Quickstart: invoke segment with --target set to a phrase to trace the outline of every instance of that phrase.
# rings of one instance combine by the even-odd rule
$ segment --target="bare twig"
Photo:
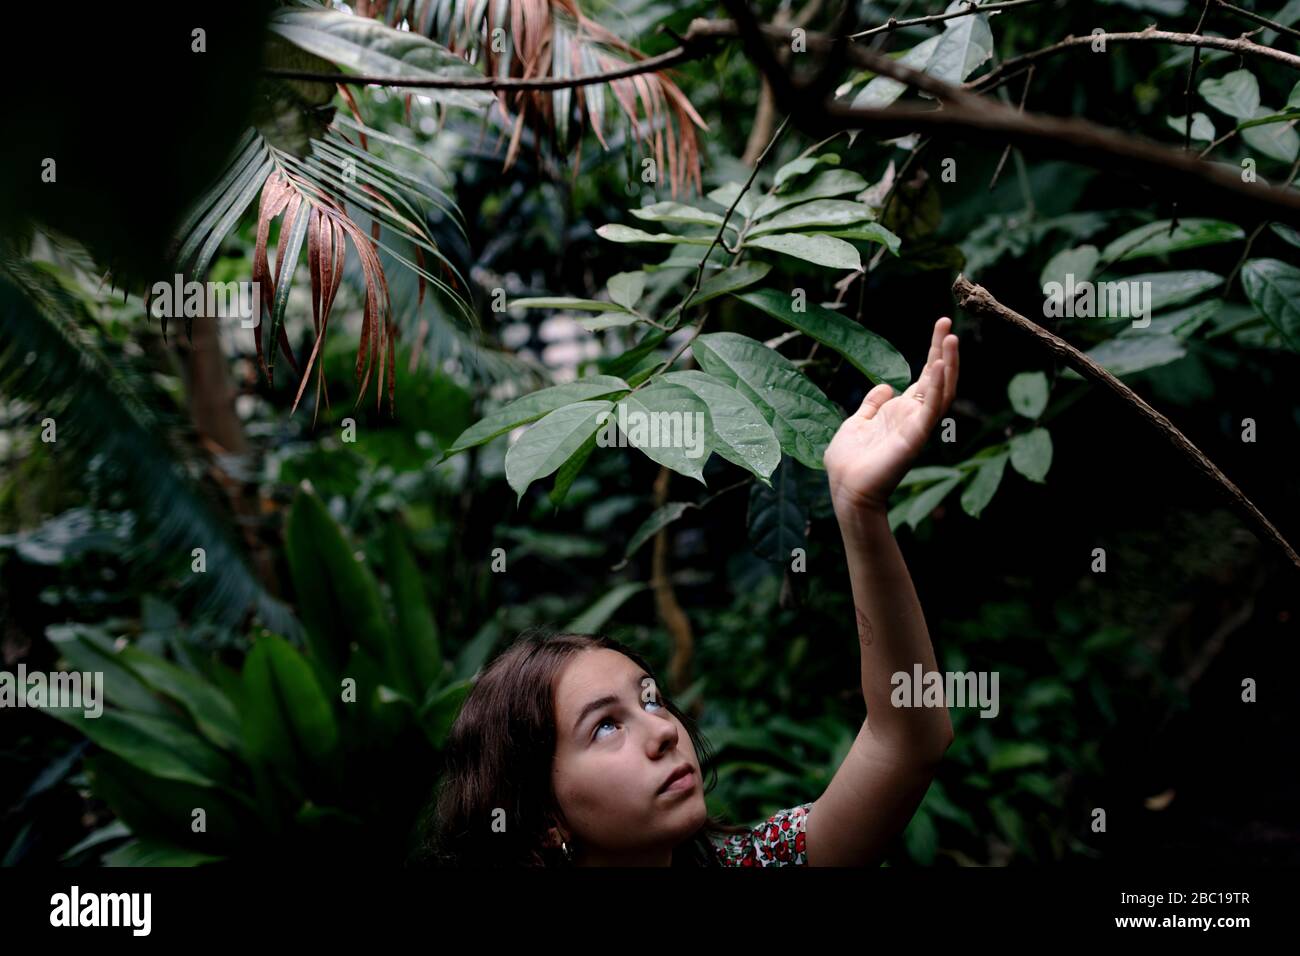
[[[892,17],[883,25],[852,34],[849,39],[860,40],[876,34],[904,27],[930,24],[980,13],[990,13],[1021,6],[1043,2],[1040,0],[1006,0],[1002,2],[979,5],[973,0],[966,0],[971,6],[965,10],[919,17],[907,20],[897,20]]]
[[[1279,32],[1300,38],[1300,31],[1296,30],[1256,13],[1236,6],[1223,0],[1213,0],[1220,6],[1245,18],[1269,27]]]
[[[1000,318],[1028,335],[1085,378],[1103,385],[1148,423],[1157,429],[1199,472],[1217,485],[1235,512],[1244,517],[1260,536],[1276,545],[1296,568],[1300,570],[1300,557],[1286,539],[1232,481],[1165,416],[1153,408],[1104,368],[1065,341],[996,300],[987,290],[959,275],[952,288],[959,306],[972,314]]]

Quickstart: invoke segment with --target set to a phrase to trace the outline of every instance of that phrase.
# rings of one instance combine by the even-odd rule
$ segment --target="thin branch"
[[[959,275],[952,288],[959,307],[977,316],[990,316],[1004,320],[1035,339],[1042,346],[1084,377],[1102,385],[1118,397],[1141,418],[1154,427],[1203,475],[1216,484],[1235,512],[1243,516],[1262,538],[1275,544],[1296,568],[1300,570],[1300,557],[1286,539],[1232,481],[1165,416],[1154,409],[1108,371],[1068,343],[996,300],[987,290]]]
[[[897,20],[892,17],[883,25],[849,35],[851,40],[859,40],[880,33],[905,27],[930,24],[979,13],[990,13],[1021,6],[1043,2],[1043,0],[1006,0],[1002,2],[983,5],[977,5],[975,0],[965,0],[971,6],[965,10],[919,17],[907,20]]]
[[[1296,30],[1256,13],[1236,6],[1223,0],[1213,0],[1220,6],[1245,18],[1269,27],[1279,32],[1300,38],[1300,31]]]
[[[1300,56],[1261,45],[1244,38],[1231,39],[1220,37],[1155,30],[1154,24],[1141,32],[1119,33],[1104,33],[1078,37],[1070,36],[1055,44],[1005,61],[997,68],[966,84],[965,89],[978,90],[1002,76],[1046,57],[1068,49],[1091,45],[1100,40],[1110,43],[1141,42],[1159,42],[1185,46],[1212,48],[1234,53],[1270,59],[1300,70]]]

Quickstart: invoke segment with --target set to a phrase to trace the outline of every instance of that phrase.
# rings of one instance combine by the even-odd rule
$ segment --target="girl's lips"
[[[668,794],[688,791],[695,786],[693,770],[680,776],[661,792],[663,794]]]

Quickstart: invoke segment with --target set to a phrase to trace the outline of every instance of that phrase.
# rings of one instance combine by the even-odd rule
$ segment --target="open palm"
[[[882,383],[869,391],[859,409],[842,423],[823,456],[836,511],[886,510],[889,497],[925,443],[933,427],[946,412],[955,394],[959,367],[958,336],[949,334],[951,319],[943,317],[935,322],[927,363],[919,379],[896,397],[891,386]]]

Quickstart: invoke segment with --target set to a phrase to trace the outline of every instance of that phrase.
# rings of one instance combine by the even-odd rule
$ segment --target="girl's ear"
[[[565,838],[558,828],[551,826],[546,832],[544,844],[547,848],[559,849]]]

